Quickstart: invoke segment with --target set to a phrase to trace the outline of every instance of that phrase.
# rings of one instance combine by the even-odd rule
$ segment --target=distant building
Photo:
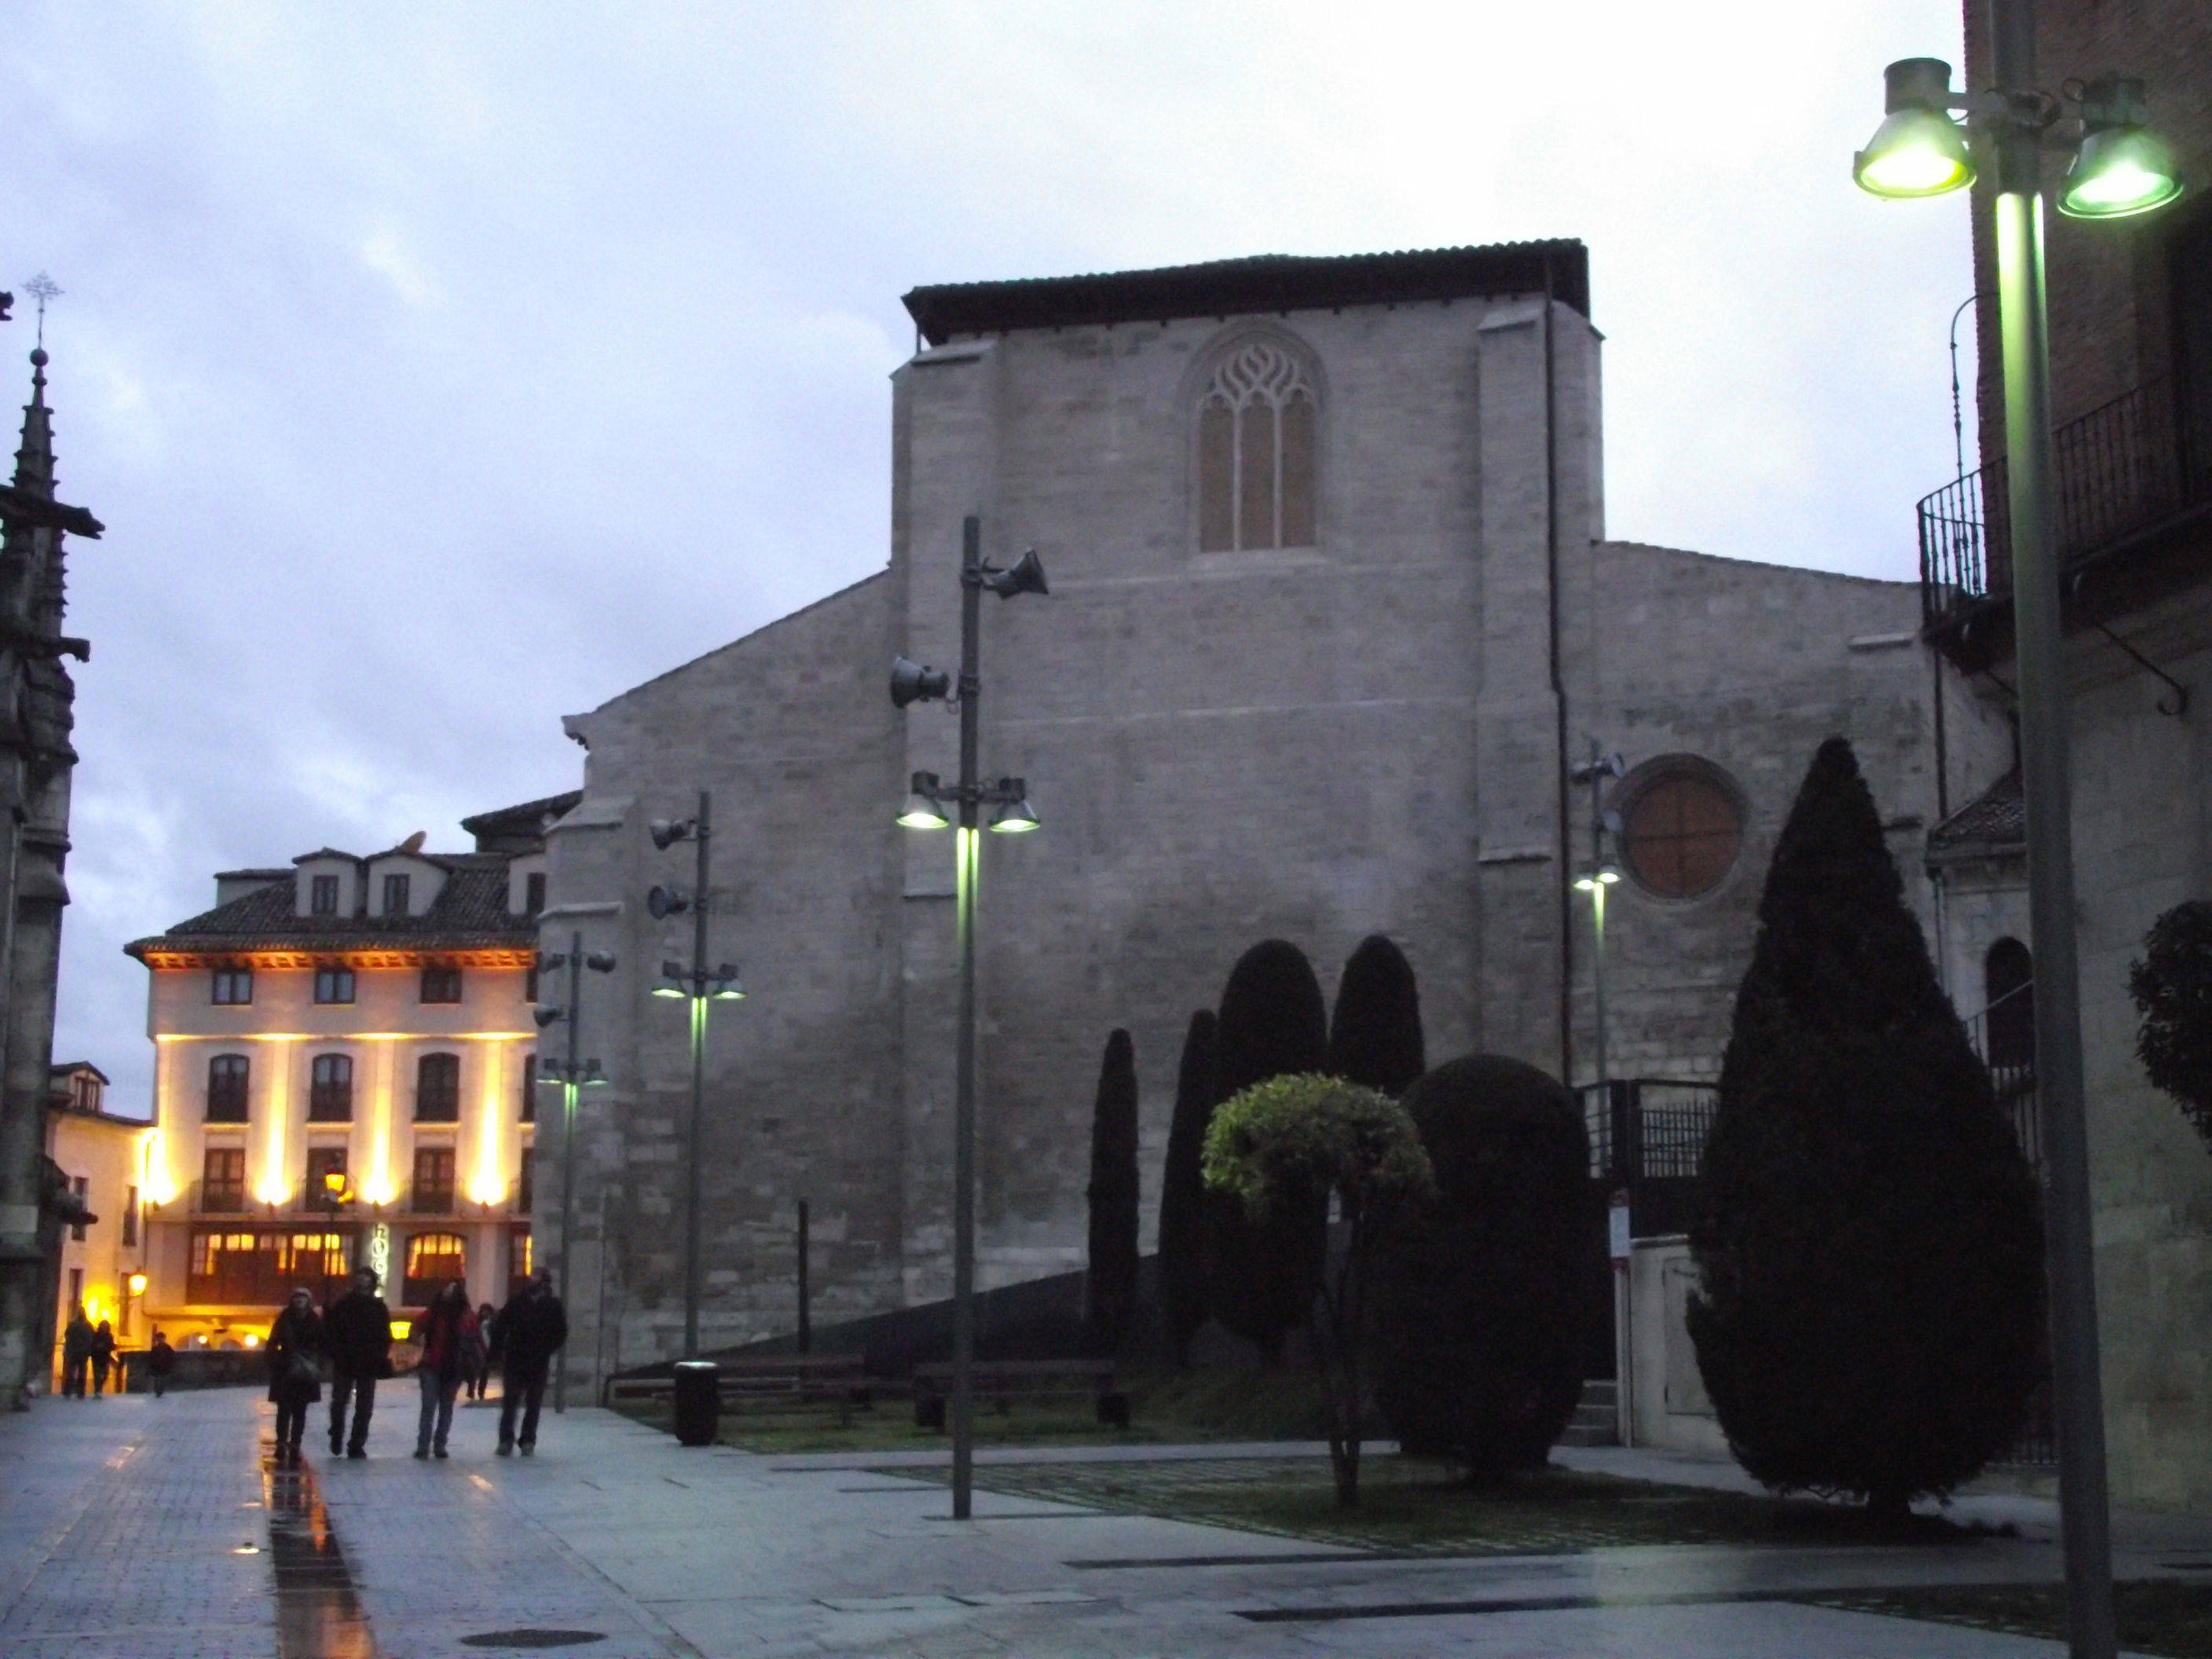
[[[428,853],[420,836],[365,858],[324,848],[283,866],[218,874],[216,908],[125,948],[148,967],[160,1139],[148,1163],[148,1311],[178,1340],[235,1341],[263,1329],[294,1286],[331,1297],[358,1265],[376,1268],[393,1306],[422,1306],[446,1279],[464,1279],[472,1301],[500,1301],[531,1262],[534,1139],[534,956],[545,869],[544,828],[576,799],[570,794],[465,819],[474,851]]]
[[[988,1286],[1082,1265],[1091,1104],[1107,1034],[1125,1026],[1136,1042],[1149,1225],[1182,1032],[1247,946],[1276,935],[1307,951],[1328,992],[1364,935],[1389,934],[1414,963],[1432,1059],[1480,1049],[1518,1056],[1581,1084],[1596,1075],[1590,903],[1572,884],[1590,862],[1591,794],[1569,780],[1593,744],[1628,761],[1598,804],[1620,816],[1607,940],[1611,1073],[1708,1079],[1717,1073],[1771,848],[1819,743],[1850,737],[1900,857],[1909,863],[1942,805],[2002,770],[2005,729],[1921,641],[1916,586],[1607,540],[1603,515],[1599,348],[1579,242],[1321,258],[1264,258],[1166,270],[923,289],[908,295],[919,349],[892,377],[889,568],[566,722],[588,751],[582,803],[554,827],[551,921],[621,958],[611,981],[587,988],[585,1030],[611,1082],[584,1109],[572,1294],[575,1353],[606,1369],[667,1356],[680,1333],[685,1183],[700,1164],[707,1346],[791,1329],[795,1206],[810,1201],[817,1318],[941,1297],[950,1288],[955,986],[951,841],[894,827],[911,772],[956,773],[957,722],[934,703],[895,712],[885,692],[891,655],[957,667],[963,519],[980,515],[984,557],[1005,568],[1034,545],[1049,574],[1049,598],[983,601],[982,760],[988,775],[1025,777],[1042,832],[986,839],[981,888],[980,1278]],[[647,822],[689,814],[700,788],[714,793],[712,959],[741,964],[750,1000],[712,1016],[704,1135],[689,1143],[686,1020],[649,994],[663,960],[689,960],[690,916],[653,917],[648,888],[690,883],[690,849],[655,850]]]
[[[55,1066],[46,1117],[45,1154],[67,1194],[69,1216],[56,1214],[48,1326],[55,1346],[54,1378],[58,1382],[61,1329],[80,1304],[92,1322],[110,1322],[119,1347],[143,1347],[151,1332],[144,1313],[146,1237],[143,1224],[146,1159],[156,1132],[145,1119],[112,1115],[106,1109],[107,1078],[88,1061]]]

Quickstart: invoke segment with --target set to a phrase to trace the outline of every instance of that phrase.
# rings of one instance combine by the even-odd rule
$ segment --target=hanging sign
[[[367,1264],[376,1274],[380,1286],[388,1283],[391,1253],[391,1234],[388,1224],[379,1222],[372,1226],[368,1244]]]
[[[1632,1255],[1631,1212],[1628,1194],[1624,1191],[1617,1191],[1613,1196],[1608,1212],[1608,1232],[1611,1259],[1615,1268],[1626,1268]]]

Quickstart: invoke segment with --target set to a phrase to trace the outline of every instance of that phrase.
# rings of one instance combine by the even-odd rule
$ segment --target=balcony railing
[[[2161,380],[2146,383],[2056,430],[2057,553],[2062,568],[2089,559],[2124,540],[2212,501],[2212,434],[2191,433],[2170,382]],[[2010,592],[2011,545],[2005,460],[2001,456],[1921,500],[1917,510],[1924,618],[1933,627]]]

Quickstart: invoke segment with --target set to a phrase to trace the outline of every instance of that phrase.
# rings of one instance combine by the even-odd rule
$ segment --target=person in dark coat
[[[80,1303],[64,1329],[63,1340],[63,1396],[83,1399],[86,1393],[86,1371],[90,1361],[94,1330]]]
[[[366,1443],[374,1409],[376,1382],[392,1374],[390,1351],[392,1343],[390,1310],[377,1292],[379,1279],[374,1270],[363,1266],[355,1271],[349,1292],[332,1304],[325,1320],[325,1339],[331,1374],[330,1442],[331,1453],[358,1460],[367,1456]],[[347,1409],[349,1400],[354,1407],[350,1436],[347,1433]]]
[[[326,1349],[325,1323],[308,1289],[295,1288],[286,1307],[273,1322],[265,1348],[270,1378],[268,1398],[276,1405],[276,1457],[279,1465],[296,1463],[309,1407],[321,1399],[321,1376]]]
[[[164,1394],[175,1364],[175,1351],[162,1331],[156,1329],[153,1334],[148,1357],[147,1368],[154,1396],[160,1399]]]
[[[463,1379],[465,1346],[476,1335],[477,1316],[467,1303],[465,1284],[456,1279],[447,1283],[414,1326],[412,1336],[421,1353],[416,1370],[422,1400],[416,1458],[447,1457],[447,1443],[456,1398]]]
[[[110,1322],[103,1320],[95,1328],[91,1343],[90,1356],[93,1376],[92,1391],[95,1397],[104,1395],[115,1358],[116,1341]]]
[[[550,1272],[541,1267],[532,1273],[498,1316],[498,1328],[501,1353],[502,1397],[497,1455],[511,1455],[518,1445],[525,1456],[533,1454],[543,1398],[551,1358],[565,1343],[568,1329],[562,1304],[551,1290]],[[521,1413],[519,1440],[516,1433],[518,1408]]]

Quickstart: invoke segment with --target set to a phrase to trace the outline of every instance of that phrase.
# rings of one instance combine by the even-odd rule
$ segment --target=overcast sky
[[[1315,255],[1577,236],[1591,247],[1593,310],[1606,346],[1608,532],[1620,538],[1910,580],[1914,501],[1953,472],[1947,327],[1972,285],[1965,202],[1881,204],[1850,186],[1849,158],[1880,118],[1882,64],[1906,55],[1960,56],[1956,0],[1423,4],[1276,0],[804,0],[804,3],[105,4],[14,0],[0,44],[0,280],[20,301],[0,335],[0,406],[27,397],[34,271],[61,284],[46,324],[62,495],[106,520],[103,542],[73,542],[70,628],[95,647],[78,670],[76,791],[57,1059],[90,1058],[117,1080],[116,1107],[143,1110],[150,1074],[143,970],[118,950],[212,903],[211,872],[331,845],[366,853],[425,828],[433,848],[464,847],[459,817],[575,786],[582,761],[558,720],[881,568],[888,554],[889,376],[914,343],[898,295],[916,284],[1135,268],[1273,252]]]

